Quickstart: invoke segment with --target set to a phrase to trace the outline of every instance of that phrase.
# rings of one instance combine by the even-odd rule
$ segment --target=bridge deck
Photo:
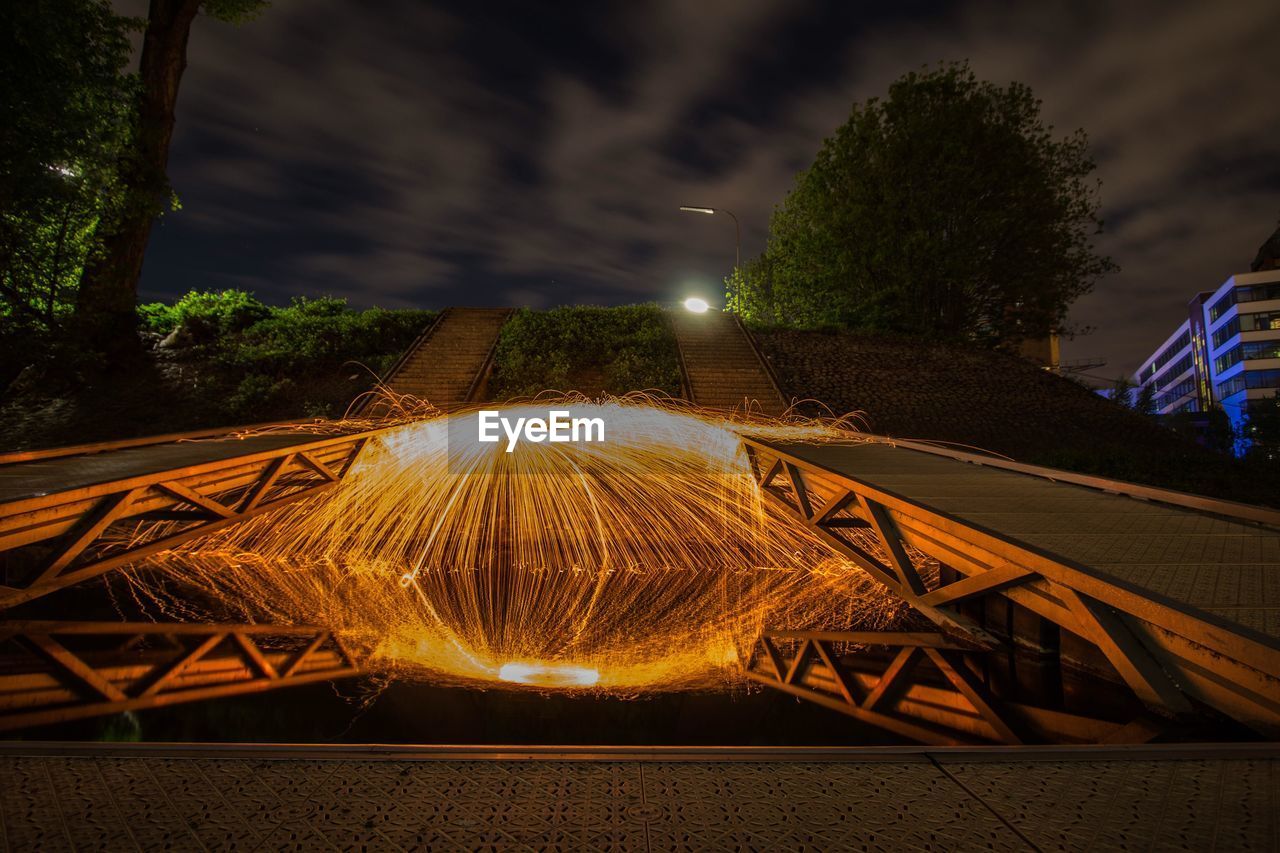
[[[1276,849],[1280,844],[1280,762],[1273,747],[1036,752],[774,750],[684,749],[534,748],[96,746],[12,744],[0,752],[0,831],[5,849],[294,849],[677,850],[700,849],[1087,850]]]
[[[273,433],[245,437],[225,436],[147,445],[4,464],[0,457],[0,504],[74,490],[91,486],[195,467],[265,452],[313,443],[318,437],[312,433]]]
[[[984,466],[881,443],[853,445],[776,445],[815,466],[865,483],[950,516],[996,536],[1047,553],[1149,597],[1179,603],[1271,638],[1280,638],[1280,531],[1221,518],[1210,514]]]

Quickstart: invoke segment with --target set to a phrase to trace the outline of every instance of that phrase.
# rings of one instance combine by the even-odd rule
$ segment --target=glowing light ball
[[[684,307],[691,312],[700,314],[708,312],[709,305],[705,300],[697,297],[689,297],[683,303]]]
[[[552,665],[511,662],[500,667],[498,674],[499,679],[505,682],[551,688],[591,687],[598,683],[600,678],[599,671],[591,668],[568,665]]]

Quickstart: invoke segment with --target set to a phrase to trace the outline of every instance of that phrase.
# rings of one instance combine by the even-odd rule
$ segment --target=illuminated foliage
[[[96,246],[93,235],[98,222],[121,202],[117,160],[129,140],[131,102],[135,81],[121,72],[130,57],[128,31],[135,23],[114,14],[107,0],[35,0],[0,4],[0,146],[0,327],[0,346],[15,359],[36,341],[43,341],[59,330],[73,303],[82,268]]]
[[[679,393],[680,379],[676,341],[662,310],[654,304],[613,307],[569,306],[543,311],[520,310],[502,327],[495,355],[495,365],[490,394],[497,399],[536,394],[546,389],[577,390],[582,382],[594,380],[599,386],[590,390],[620,394],[635,390],[655,390],[674,395]],[[602,376],[588,376],[598,370]]]

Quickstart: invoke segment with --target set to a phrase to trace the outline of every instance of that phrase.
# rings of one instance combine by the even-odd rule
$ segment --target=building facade
[[[1156,409],[1159,414],[1194,413],[1221,407],[1236,428],[1242,425],[1254,401],[1275,396],[1280,388],[1280,269],[1267,269],[1233,276],[1214,291],[1198,294],[1188,306],[1188,317],[1141,366],[1135,378],[1138,387],[1154,385]]]

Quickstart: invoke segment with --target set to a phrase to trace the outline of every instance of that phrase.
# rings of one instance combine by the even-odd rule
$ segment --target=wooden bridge
[[[807,625],[771,625],[744,659],[748,677],[927,743],[1145,740],[1207,715],[1227,716],[1270,738],[1280,734],[1280,512],[873,437],[841,445],[784,445],[743,436],[744,447],[763,492],[913,607],[932,630],[878,634],[818,631]],[[338,486],[362,453],[386,429],[278,428],[203,432],[0,456],[0,610],[13,608],[228,525]],[[0,671],[0,728],[205,697],[274,687],[358,671],[358,662],[320,625],[264,654],[247,625],[107,630],[103,623],[48,622],[9,615],[0,625],[0,644],[13,653]],[[780,412],[783,400],[746,332],[731,318],[715,317],[702,332],[676,321],[686,375],[694,400],[729,409],[748,399]],[[1087,669],[1126,687],[1135,710],[1099,715],[1054,702],[1032,702],[993,679],[990,660],[1026,652],[1043,661]],[[412,365],[462,340],[473,376],[464,393],[453,382],[449,407],[469,401],[489,360],[504,312],[483,312],[485,335],[458,332],[461,313],[445,312],[387,376],[388,384],[414,394]],[[703,366],[717,348],[735,352],[758,376],[750,390],[708,397],[720,379]]]
[[[746,436],[743,442],[764,491],[937,626],[934,634],[845,634],[784,625],[763,635],[746,665],[750,677],[925,742],[1144,739],[1161,731],[1160,723],[1215,710],[1272,737],[1280,732],[1280,513],[882,439],[846,445],[777,445]],[[337,485],[379,430],[335,435],[289,432],[214,437],[200,434],[0,457],[0,555],[4,568],[0,606],[11,608],[187,540]],[[23,675],[6,690],[0,680],[0,722],[64,719],[71,699],[102,711],[182,700],[176,674],[220,648],[234,657],[224,684],[257,690],[286,685],[315,670],[257,656],[234,627],[208,628],[198,644],[171,643],[165,655],[148,645],[152,666],[123,676],[102,674],[124,663],[97,645],[87,657],[57,638],[110,635],[103,624],[0,622],[0,639],[17,640],[33,655],[6,671]],[[1046,624],[1079,639],[1156,717],[1106,721],[1000,700],[969,661],[1017,642],[1019,632],[995,632],[981,621],[991,597],[1043,620],[1031,633],[1043,639]],[[923,666],[937,670],[944,692],[911,679]],[[882,668],[866,669],[867,649],[889,649]],[[352,675],[358,669],[344,651],[336,660]],[[184,637],[190,629],[174,627],[163,634]],[[119,631],[133,638],[137,626],[121,626]]]

